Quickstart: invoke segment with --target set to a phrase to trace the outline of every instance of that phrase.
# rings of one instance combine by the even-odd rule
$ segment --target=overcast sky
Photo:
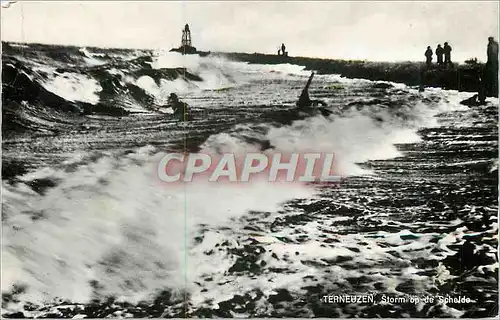
[[[485,61],[487,39],[490,35],[498,38],[499,5],[497,1],[389,2],[334,1],[326,2],[250,2],[209,1],[205,2],[183,1],[20,1],[1,11],[2,41],[30,42],[90,46],[166,49],[180,45],[181,30],[185,23],[189,23],[192,31],[193,45],[202,50],[276,53],[279,45],[284,42],[290,55],[377,60],[423,60],[425,48],[429,45],[434,49],[438,43],[449,42],[453,48],[452,60],[462,61],[472,56]]]

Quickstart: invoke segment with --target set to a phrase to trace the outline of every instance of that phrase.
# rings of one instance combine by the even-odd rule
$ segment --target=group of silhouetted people
[[[278,56],[288,56],[288,52],[286,50],[286,46],[284,44],[283,42],[280,49],[278,49]]]
[[[439,43],[435,51],[435,53],[437,57],[437,64],[440,65],[452,65],[451,58],[451,53],[452,49],[450,45],[446,42],[445,42],[443,47]],[[429,67],[432,63],[433,52],[430,46],[428,46],[426,52],[425,50],[426,63]],[[444,56],[444,61],[443,59]]]

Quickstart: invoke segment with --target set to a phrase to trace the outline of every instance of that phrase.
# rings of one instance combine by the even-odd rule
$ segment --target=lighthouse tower
[[[181,46],[184,47],[190,47],[192,46],[191,39],[191,35],[190,31],[189,26],[187,23],[182,31],[182,35]]]
[[[170,51],[178,52],[183,54],[198,54],[202,56],[209,54],[209,52],[200,52],[192,45],[191,34],[190,29],[188,24],[185,24],[185,26],[182,30],[181,46],[178,48],[172,48]]]

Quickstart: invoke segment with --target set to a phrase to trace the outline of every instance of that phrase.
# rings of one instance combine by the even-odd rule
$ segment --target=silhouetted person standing
[[[442,65],[443,64],[443,60],[444,50],[440,44],[439,43],[435,51],[437,58],[437,63],[438,65]]]
[[[489,37],[488,39],[487,54],[487,59],[488,57],[487,63],[490,64],[498,69],[498,42],[495,41],[493,37]]]
[[[483,78],[485,83],[485,87],[486,95],[491,96],[498,97],[498,42],[495,41],[493,37],[488,37],[487,56],[487,62],[483,72],[484,74]]]
[[[444,64],[447,65],[452,63],[451,60],[451,53],[452,49],[450,45],[446,42],[445,41],[443,49],[444,51]]]
[[[425,52],[426,62],[427,66],[430,66],[432,62],[432,57],[433,53],[431,48],[432,47],[428,46],[426,51]]]

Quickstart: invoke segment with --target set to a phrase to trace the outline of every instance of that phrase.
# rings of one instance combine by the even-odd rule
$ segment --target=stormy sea
[[[486,106],[468,107],[459,103],[472,94],[430,87],[421,93],[417,88],[395,83],[345,78],[335,74],[316,74],[309,90],[312,98],[326,101],[329,115],[297,113],[295,103],[312,71],[286,62],[270,65],[240,61],[220,53],[203,57],[164,51],[103,49],[2,43],[2,316],[6,318],[248,317],[486,317],[498,315],[498,98],[488,98]],[[158,180],[157,167],[162,156],[173,151],[244,154],[268,150],[275,152],[334,152],[336,172],[342,176],[341,183],[271,183],[261,180],[237,184],[202,181],[172,185]],[[172,91],[191,107],[192,121],[179,122],[165,105]],[[364,298],[339,301],[343,296]]]

